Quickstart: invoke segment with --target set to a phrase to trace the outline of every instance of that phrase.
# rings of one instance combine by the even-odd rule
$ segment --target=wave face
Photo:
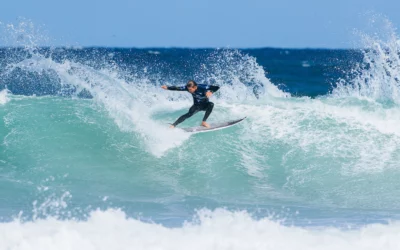
[[[23,22],[18,25],[2,26],[2,32],[8,34],[7,47],[0,49],[0,139],[0,232],[0,249],[23,249],[27,246],[36,249],[65,247],[69,249],[124,249],[129,244],[138,249],[187,249],[194,241],[199,249],[299,249],[369,249],[394,249],[398,244],[398,212],[400,208],[399,162],[400,158],[400,116],[398,75],[399,45],[396,33],[389,29],[386,39],[365,36],[365,50],[306,50],[260,49],[255,50],[66,48],[37,47],[42,39],[31,23]],[[212,98],[216,106],[208,122],[219,122],[247,116],[246,120],[237,126],[212,133],[190,134],[168,128],[168,124],[187,111],[192,101],[188,93],[161,90],[160,85],[182,85],[189,79],[222,87]],[[181,126],[196,126],[201,120],[202,114],[197,114]],[[158,231],[159,238],[152,238],[146,234]],[[288,237],[298,239],[294,245],[287,241]]]

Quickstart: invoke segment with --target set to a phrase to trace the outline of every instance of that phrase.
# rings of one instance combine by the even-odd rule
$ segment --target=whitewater
[[[384,21],[385,37],[362,35],[363,48],[358,50],[297,50],[275,49],[242,50],[224,49],[144,49],[86,48],[38,46],[48,42],[30,21],[16,24],[0,24],[3,39],[0,54],[0,249],[400,249],[400,183],[400,102],[400,43],[395,29],[389,21]],[[236,126],[212,133],[190,134],[178,129],[170,130],[167,125],[188,110],[192,102],[190,94],[163,90],[160,85],[182,85],[189,79],[222,87],[212,98],[215,108],[209,119],[210,123],[230,120],[247,116],[246,120]],[[180,126],[185,127],[198,125],[202,114],[197,114]]]

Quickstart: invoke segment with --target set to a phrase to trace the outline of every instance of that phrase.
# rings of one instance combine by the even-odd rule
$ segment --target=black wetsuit
[[[213,93],[217,91],[219,88],[219,86],[212,86],[208,85],[198,84],[195,92],[190,94],[192,94],[194,103],[189,110],[189,112],[183,115],[176,120],[173,124],[173,126],[176,126],[199,111],[206,111],[205,115],[204,116],[203,121],[206,121],[213,109],[214,105],[212,102],[211,103],[205,94],[209,91]],[[183,91],[188,91],[187,87],[185,86],[170,86],[169,85],[168,90]]]

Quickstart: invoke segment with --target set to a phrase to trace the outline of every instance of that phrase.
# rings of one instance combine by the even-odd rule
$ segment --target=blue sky
[[[56,45],[104,46],[117,47],[236,47],[242,48],[257,47],[316,48],[344,48],[353,46],[357,39],[354,35],[354,29],[362,30],[366,28],[370,15],[364,14],[371,11],[385,15],[396,27],[400,27],[400,1],[396,0],[281,0],[212,0],[168,0],[99,0],[95,1],[75,0],[62,1],[46,0],[13,0],[3,2],[0,11],[0,21],[4,23],[16,23],[19,16],[32,20],[35,25],[43,26]]]

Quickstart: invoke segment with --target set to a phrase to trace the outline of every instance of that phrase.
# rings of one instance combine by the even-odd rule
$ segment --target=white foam
[[[301,63],[302,67],[307,68],[311,66],[309,62],[307,61],[302,61]]]
[[[117,210],[93,211],[87,221],[61,220],[50,218],[23,223],[17,220],[7,223],[0,223],[0,249],[25,250],[51,250],[55,249],[66,250],[113,250],[126,249],[145,250],[149,249],[182,250],[201,250],[216,249],[220,250],[267,249],[277,249],[288,250],[292,249],[327,250],[392,249],[399,249],[400,241],[399,233],[400,229],[400,223],[392,223],[388,225],[382,225],[378,224],[365,226],[359,229],[343,230],[332,228],[307,228],[284,226],[267,218],[256,220],[245,212],[231,212],[221,209],[214,211],[204,210],[199,212],[197,221],[188,223],[178,228],[169,228],[159,225],[126,218],[124,212]]]
[[[261,108],[253,107],[246,107],[238,108],[237,112],[250,114],[252,119],[251,130],[246,131],[245,136],[250,138],[254,141],[260,140],[264,143],[281,143],[292,145],[292,150],[301,150],[303,155],[313,154],[315,167],[318,167],[318,158],[324,159],[328,158],[340,163],[340,159],[348,159],[335,167],[343,170],[342,174],[349,173],[364,172],[368,173],[379,172],[390,169],[397,169],[399,156],[396,152],[400,146],[400,128],[394,124],[400,123],[395,114],[400,114],[400,110],[396,108],[392,110],[377,109],[369,111],[360,106],[341,106],[317,100],[311,100],[303,102],[285,102],[285,106],[275,105]],[[265,136],[259,138],[260,133]],[[321,166],[327,164],[320,162]],[[303,172],[302,176],[307,175]]]
[[[148,53],[151,54],[158,55],[162,52],[151,50],[149,50]]]
[[[0,105],[2,105],[6,104],[9,100],[8,93],[9,93],[7,89],[3,89],[5,90],[0,91]]]

